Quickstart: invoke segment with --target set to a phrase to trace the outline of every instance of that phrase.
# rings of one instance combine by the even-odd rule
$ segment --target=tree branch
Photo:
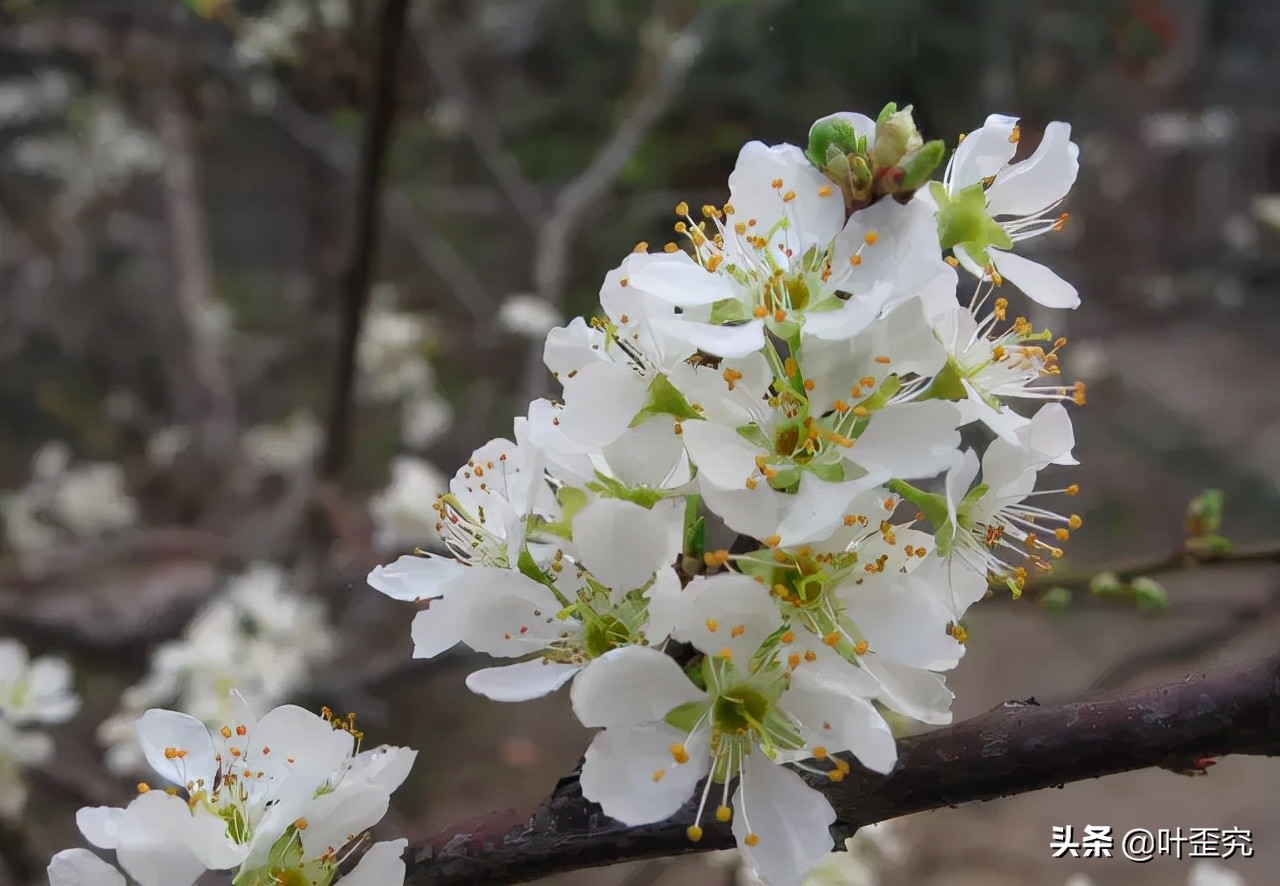
[[[1024,594],[1056,587],[1073,588],[1086,588],[1095,576],[1109,572],[1123,582],[1146,576],[1152,576],[1201,568],[1237,565],[1266,564],[1280,565],[1280,543],[1268,542],[1251,545],[1237,545],[1225,553],[1201,555],[1184,550],[1165,556],[1135,558],[1111,564],[1103,564],[1091,569],[1077,569],[1056,571],[1030,577],[1024,588]]]
[[[1071,782],[1155,766],[1185,772],[1200,758],[1237,754],[1280,756],[1280,654],[1266,660],[1098,700],[1050,706],[1010,702],[963,723],[899,741],[899,761],[893,773],[879,776],[853,763],[853,772],[839,784],[805,776],[832,801],[838,815],[832,836],[843,839],[865,825],[913,813],[961,803],[990,800]],[[629,829],[613,821],[583,797],[576,775],[565,779],[526,821],[509,814],[458,826],[410,852],[406,886],[480,886],[523,882],[560,872],[634,860],[725,848],[734,845],[728,826],[704,820],[704,838],[695,845],[684,836],[696,809],[693,801],[668,821]]]
[[[322,469],[325,478],[333,479],[341,472],[346,460],[360,334],[375,265],[377,240],[380,227],[380,204],[381,186],[397,104],[398,62],[404,35],[409,0],[384,0],[379,19],[379,32],[374,51],[376,63],[372,105],[366,118],[356,199],[356,225],[352,253],[344,281],[344,298],[338,367],[332,395]]]

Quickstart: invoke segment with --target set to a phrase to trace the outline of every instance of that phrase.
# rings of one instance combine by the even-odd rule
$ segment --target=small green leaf
[[[663,719],[669,725],[683,732],[691,732],[698,721],[703,715],[709,706],[709,701],[691,701],[680,705],[667,713]]]

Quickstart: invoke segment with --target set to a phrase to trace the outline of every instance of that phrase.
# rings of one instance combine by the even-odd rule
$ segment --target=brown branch
[[[397,107],[397,78],[401,45],[403,41],[409,0],[384,0],[379,17],[379,30],[374,52],[377,65],[374,78],[372,106],[366,116],[356,197],[356,228],[350,261],[343,283],[344,298],[337,371],[332,394],[322,469],[325,478],[336,478],[346,462],[357,365],[358,345],[376,261],[376,250],[381,218],[380,207],[381,185]]]
[[[886,777],[854,765],[852,774],[839,784],[811,778],[811,783],[828,797],[838,813],[832,835],[842,839],[868,824],[954,804],[990,800],[1071,782],[1155,766],[1185,772],[1200,758],[1237,754],[1280,756],[1280,656],[1098,700],[1050,706],[1008,703],[960,724],[899,741],[898,767]],[[511,814],[462,825],[409,852],[408,886],[480,886],[523,882],[560,872],[641,859],[726,848],[734,844],[728,827],[704,820],[704,839],[693,845],[684,836],[696,808],[692,802],[669,821],[629,829],[611,820],[583,797],[576,776],[570,776],[524,821]]]
[[[1087,587],[1095,576],[1108,572],[1123,582],[1146,576],[1152,576],[1212,567],[1265,564],[1280,565],[1280,543],[1268,542],[1250,545],[1238,545],[1224,553],[1199,555],[1185,550],[1162,556],[1134,558],[1110,564],[1103,564],[1091,569],[1061,570],[1034,576],[1027,581],[1024,594],[1060,587],[1071,589]]]

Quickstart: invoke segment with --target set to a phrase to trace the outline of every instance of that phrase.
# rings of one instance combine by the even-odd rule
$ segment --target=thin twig
[[[1230,754],[1280,756],[1280,657],[1097,700],[1050,706],[1007,703],[972,720],[900,741],[898,765],[887,776],[873,773],[852,762],[853,771],[839,783],[808,775],[810,784],[829,798],[838,815],[832,836],[843,839],[867,824],[960,803],[990,800],[1070,782],[1155,766],[1183,772],[1194,771],[1198,760]],[[571,776],[526,820],[507,814],[461,825],[410,851],[406,886],[476,886],[517,883],[557,873],[626,861],[726,848],[734,842],[729,826],[704,820],[702,841],[690,844],[685,833],[696,812],[696,797],[670,820],[629,829],[613,821],[583,797],[577,776]]]
[[[1197,555],[1183,550],[1170,555],[1129,559],[1088,569],[1074,569],[1051,572],[1029,578],[1024,588],[1025,594],[1057,587],[1071,589],[1086,588],[1097,575],[1109,573],[1126,582],[1139,577],[1160,575],[1203,568],[1257,564],[1280,564],[1280,543],[1268,542],[1249,545],[1238,545],[1221,554]]]
[[[366,116],[355,208],[356,225],[351,258],[343,283],[343,309],[336,377],[332,394],[322,469],[323,476],[332,480],[339,475],[346,462],[355,384],[358,346],[374,270],[380,222],[380,203],[381,187],[397,104],[398,63],[404,34],[409,0],[384,0],[379,19],[379,30],[374,56],[377,64],[373,86],[372,106]]]
[[[520,162],[503,143],[497,118],[487,109],[470,88],[460,59],[454,50],[455,40],[442,26],[436,3],[422,5],[420,16],[414,31],[427,64],[446,97],[463,109],[467,135],[501,191],[531,232],[536,235],[543,224],[545,211],[541,194],[525,174]]]

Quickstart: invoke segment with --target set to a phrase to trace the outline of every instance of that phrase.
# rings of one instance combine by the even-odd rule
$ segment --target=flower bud
[[[1157,582],[1149,577],[1144,577],[1135,578],[1129,585],[1139,610],[1149,612],[1165,610],[1169,604],[1167,591]]]
[[[923,139],[914,122],[910,105],[898,111],[895,104],[891,102],[882,111],[876,123],[875,143],[872,152],[872,159],[877,169],[884,169],[898,165],[907,155],[917,151],[923,146]]]

